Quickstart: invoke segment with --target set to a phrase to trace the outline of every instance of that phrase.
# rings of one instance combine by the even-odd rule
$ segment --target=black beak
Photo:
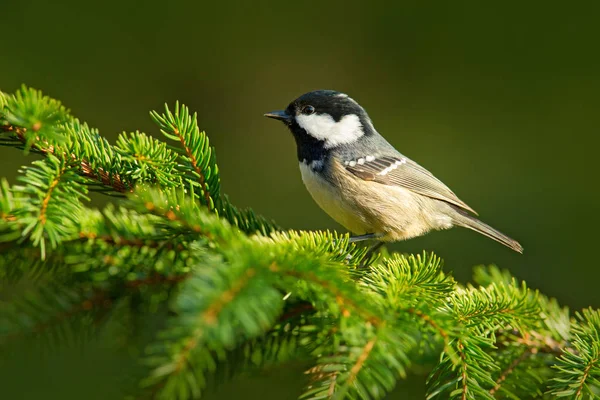
[[[288,123],[292,120],[292,116],[290,116],[287,112],[282,110],[277,110],[279,111],[274,111],[266,113],[263,115],[266,117],[282,121]]]

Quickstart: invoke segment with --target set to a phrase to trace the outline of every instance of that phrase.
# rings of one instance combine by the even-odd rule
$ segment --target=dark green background
[[[436,251],[459,280],[469,280],[472,265],[496,263],[548,294],[573,307],[600,306],[597,230],[600,224],[597,152],[599,117],[600,64],[598,54],[600,2],[420,2],[330,2],[286,1],[209,2],[107,1],[102,2],[2,0],[1,4],[0,89],[12,93],[23,82],[63,101],[76,116],[96,127],[112,141],[119,132],[139,129],[157,135],[147,112],[179,99],[198,113],[200,126],[207,131],[217,150],[223,188],[237,205],[246,206],[275,219],[285,228],[310,229],[340,228],[314,204],[300,181],[293,140],[282,125],[262,117],[263,112],[285,107],[294,97],[313,89],[330,88],[349,93],[368,110],[377,129],[404,153],[428,168],[482,215],[482,219],[520,241],[526,249],[522,256],[470,231],[456,229],[393,245],[392,249],[405,252]],[[66,386],[57,382],[93,382],[76,360],[61,366],[47,362],[35,363],[33,357],[14,370],[33,371],[41,377],[25,398],[53,398],[52,385],[59,388],[56,395],[82,397],[78,385]],[[233,383],[214,398],[294,398],[301,383],[293,374],[279,371]],[[31,161],[14,149],[0,148],[1,174],[14,181],[18,167]],[[409,394],[412,378],[392,398],[420,398]],[[16,390],[23,387],[17,378],[1,385]],[[99,390],[98,399],[111,396]],[[424,385],[420,377],[414,387]]]

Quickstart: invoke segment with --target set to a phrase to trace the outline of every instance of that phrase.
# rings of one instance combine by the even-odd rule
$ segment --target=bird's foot
[[[356,267],[360,268],[364,268],[367,266],[364,262],[368,262],[375,252],[383,246],[385,242],[379,241],[369,247],[363,259],[363,263],[362,263]],[[383,235],[379,233],[371,233],[362,235],[354,236],[349,238],[349,243],[355,243],[368,240],[375,240],[380,239]],[[349,261],[352,257],[349,255],[347,258]]]
[[[385,243],[381,241],[378,241],[378,242],[370,246],[370,247],[365,255],[363,259],[364,262],[368,262],[371,258]],[[366,264],[362,264],[357,267],[359,268],[363,268],[367,266]]]
[[[383,235],[380,233],[370,233],[362,235],[352,236],[349,239],[349,243],[354,243],[366,240],[377,239],[381,238]]]

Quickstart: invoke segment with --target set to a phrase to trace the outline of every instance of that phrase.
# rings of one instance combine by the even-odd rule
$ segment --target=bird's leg
[[[365,256],[365,259],[369,259],[373,254],[385,244],[383,241],[378,241],[378,242],[371,246],[367,252]]]
[[[356,243],[361,241],[370,240],[375,240],[380,239],[383,235],[379,233],[371,233],[367,234],[349,237],[349,243]],[[363,260],[367,260],[380,248],[384,245],[384,241],[377,241],[375,244],[371,245],[364,256]],[[365,265],[358,265],[359,268],[365,267]]]
[[[368,234],[361,235],[355,236],[353,236],[349,238],[349,243],[355,243],[361,241],[373,239],[378,239],[382,235],[378,233],[370,233]]]

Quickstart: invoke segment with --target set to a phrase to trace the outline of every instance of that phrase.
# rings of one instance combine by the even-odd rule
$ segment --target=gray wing
[[[460,199],[443,183],[434,176],[427,170],[408,158],[399,155],[397,156],[384,156],[377,158],[369,157],[365,157],[343,162],[346,169],[361,179],[376,182],[387,185],[394,185],[403,187],[421,195],[447,202],[477,215],[475,211]]]

